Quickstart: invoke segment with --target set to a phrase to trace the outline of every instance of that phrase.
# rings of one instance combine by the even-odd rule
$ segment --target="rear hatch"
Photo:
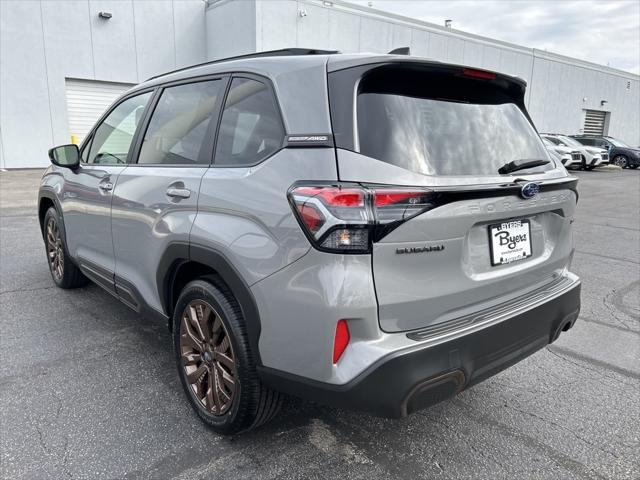
[[[546,151],[524,107],[525,84],[522,80],[480,70],[396,58],[364,65],[329,63],[329,93],[340,180],[377,188],[401,186],[427,192],[429,200],[420,212],[408,208],[408,215],[373,236],[372,263],[381,329],[390,332],[437,328],[445,324],[530,294],[557,280],[568,265],[573,250],[571,225],[577,198],[574,179]]]

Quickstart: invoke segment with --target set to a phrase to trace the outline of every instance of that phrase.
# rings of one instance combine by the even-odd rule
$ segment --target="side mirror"
[[[48,153],[50,160],[53,164],[58,166],[72,169],[76,169],[79,165],[80,159],[80,155],[78,147],[74,144],[69,144],[65,145],[59,146],[50,149]]]

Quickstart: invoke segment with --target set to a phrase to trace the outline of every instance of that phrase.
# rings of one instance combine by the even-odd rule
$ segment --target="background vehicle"
[[[629,168],[636,169],[640,164],[640,149],[631,147],[619,140],[612,137],[604,136],[578,135],[570,135],[583,145],[593,146],[606,149],[609,153],[610,163],[614,164],[623,168]]]
[[[575,323],[579,309],[580,280],[569,271],[573,248],[571,226],[577,200],[576,179],[550,160],[524,108],[525,82],[509,76],[398,55],[343,55],[295,50],[263,53],[189,68],[151,79],[125,94],[96,125],[80,149],[67,145],[50,150],[52,164],[41,180],[39,211],[52,277],[61,288],[77,287],[89,278],[139,312],[170,324],[179,376],[191,404],[200,417],[219,432],[230,433],[258,426],[277,413],[282,391],[324,403],[398,418],[448,397],[496,373],[550,343]]]
[[[584,145],[572,138],[564,135],[556,134],[549,134],[543,133],[541,136],[556,145],[567,147],[580,152],[581,156],[581,167],[586,170],[591,170],[599,166],[605,165],[609,163],[609,158],[608,151],[605,149]]]
[[[566,146],[556,144],[544,136],[541,136],[543,142],[548,151],[557,154],[565,168],[580,168],[582,165],[582,157],[579,151]]]

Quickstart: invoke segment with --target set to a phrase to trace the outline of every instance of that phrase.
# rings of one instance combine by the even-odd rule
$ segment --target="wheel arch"
[[[61,221],[61,227],[63,238],[66,242],[66,233],[64,223],[63,213],[57,197],[53,191],[46,189],[42,189],[39,191],[38,202],[38,217],[41,233],[44,239],[44,218],[48,209],[52,207],[56,210]]]
[[[163,310],[167,314],[169,321],[168,328],[172,330],[174,308],[182,288],[190,281],[207,277],[213,283],[227,288],[234,296],[240,306],[247,330],[250,345],[258,364],[261,364],[258,344],[261,327],[257,305],[249,287],[240,274],[224,254],[213,248],[180,242],[169,245],[160,261],[157,273],[157,283]]]

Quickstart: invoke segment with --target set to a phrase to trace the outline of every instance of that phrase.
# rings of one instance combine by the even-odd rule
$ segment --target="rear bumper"
[[[561,332],[573,326],[580,310],[580,284],[577,280],[559,295],[533,308],[486,327],[449,340],[403,350],[386,356],[346,384],[336,385],[315,381],[264,367],[259,368],[259,373],[264,383],[277,390],[328,405],[367,412],[386,417],[402,417],[414,411],[440,402],[518,362],[557,339]]]

